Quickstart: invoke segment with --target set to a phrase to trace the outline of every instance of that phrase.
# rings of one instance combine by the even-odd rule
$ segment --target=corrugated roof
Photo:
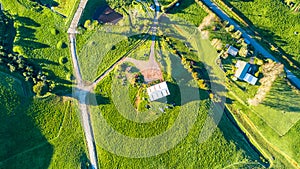
[[[236,48],[232,46],[230,46],[227,51],[230,55],[235,56],[236,56],[239,50]]]
[[[254,76],[248,73],[247,73],[244,78],[243,80],[253,85],[255,85],[258,79]]]
[[[147,92],[149,96],[151,102],[152,101],[157,100],[159,99],[167,96],[171,94],[170,93],[166,82],[162,82],[162,83],[157,84],[148,88],[147,87]]]

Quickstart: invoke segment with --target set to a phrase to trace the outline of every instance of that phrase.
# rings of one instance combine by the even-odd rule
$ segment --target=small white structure
[[[236,56],[238,54],[239,50],[236,48],[232,46],[230,46],[227,51],[227,53],[228,53],[233,56]]]
[[[148,88],[147,87],[147,92],[149,96],[150,100],[150,101],[154,101],[167,96],[171,94],[170,93],[166,82],[163,82],[152,86]]]

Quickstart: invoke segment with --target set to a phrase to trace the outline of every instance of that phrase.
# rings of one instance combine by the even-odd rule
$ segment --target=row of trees
[[[180,52],[173,44],[171,39],[165,36],[163,36],[163,38],[165,41],[173,51],[174,54],[178,55],[181,59],[181,61],[185,68],[191,73],[193,78],[197,81],[198,85],[201,89],[207,90],[208,89],[208,85],[204,79],[200,76],[199,72],[201,72],[204,67],[202,64],[202,63],[194,61],[190,59],[186,59],[188,58],[184,56],[184,52]]]

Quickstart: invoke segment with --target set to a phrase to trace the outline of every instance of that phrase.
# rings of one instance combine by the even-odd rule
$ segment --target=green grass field
[[[154,116],[158,116],[155,121],[146,123],[137,123],[131,120],[126,119],[125,116],[120,114],[121,111],[131,110],[126,107],[132,107],[127,104],[119,105],[112,97],[111,86],[113,79],[115,79],[113,74],[111,74],[102,81],[96,89],[96,93],[100,94],[103,97],[108,98],[108,101],[92,111],[92,118],[96,140],[98,147],[98,155],[100,163],[100,167],[105,168],[133,168],[137,166],[141,167],[160,168],[171,168],[178,167],[187,168],[185,167],[199,168],[224,167],[233,163],[240,162],[245,162],[245,168],[250,161],[254,162],[259,159],[259,156],[242,140],[238,130],[231,123],[228,119],[224,117],[219,125],[221,127],[216,129],[211,138],[203,143],[199,144],[197,139],[201,130],[202,125],[207,117],[207,108],[208,100],[191,101],[180,108],[185,110],[185,115],[190,116],[194,115],[191,111],[193,106],[200,104],[199,113],[195,123],[186,138],[172,149],[162,154],[156,156],[138,159],[134,159],[123,157],[107,152],[101,145],[104,138],[110,137],[110,135],[103,135],[102,130],[108,126],[103,125],[103,117],[113,129],[124,135],[136,138],[146,138],[150,136],[158,135],[162,133],[166,130],[170,130],[175,123],[179,115],[179,107],[175,108],[171,110],[167,110],[165,114],[157,114]],[[121,95],[118,91],[123,91],[122,86],[119,90],[115,89],[113,91],[113,95]],[[110,139],[110,145],[114,145],[119,140]],[[207,155],[214,151],[214,156]],[[130,151],[130,146],[126,150],[124,151]],[[124,100],[128,98],[125,97],[120,97]],[[184,108],[188,105],[189,109]],[[126,102],[122,101],[121,104]],[[256,165],[260,166],[257,162]]]
[[[105,168],[134,168],[137,166],[140,168],[188,168],[207,168],[218,167],[216,168],[235,166],[236,163],[244,167],[254,166],[261,167],[259,156],[246,141],[244,136],[227,116],[223,116],[217,128],[207,142],[201,143],[198,142],[199,134],[207,116],[209,102],[208,98],[201,94],[197,97],[192,97],[197,89],[189,90],[195,86],[193,82],[184,79],[188,77],[192,78],[189,72],[181,65],[181,61],[179,57],[172,53],[165,43],[161,42],[162,47],[161,56],[157,56],[162,68],[167,75],[165,76],[168,80],[177,84],[181,87],[180,93],[176,96],[170,96],[175,97],[182,96],[181,100],[182,106],[177,106],[173,109],[169,109],[164,113],[152,110],[141,113],[137,113],[132,105],[137,89],[132,89],[126,85],[122,86],[117,77],[117,73],[112,72],[96,87],[96,99],[99,101],[98,106],[92,106],[91,112],[92,116],[92,122],[95,134],[97,148],[100,167]],[[194,118],[195,122],[187,136],[172,149],[162,154],[154,156],[136,159],[124,157],[112,153],[103,148],[105,138],[109,138],[110,146],[116,146],[114,150],[119,151],[119,149],[126,153],[131,151],[131,147],[135,147],[134,143],[118,147],[122,141],[112,137],[113,132],[110,127],[115,131],[129,137],[138,138],[146,138],[164,133],[167,130],[172,130],[174,125],[178,125],[178,120],[183,113],[186,118]],[[148,120],[146,123],[135,122],[142,116]],[[182,130],[179,124],[178,133],[172,141],[176,141]],[[205,51],[206,54],[212,55],[211,52]],[[154,108],[157,103],[151,103]],[[209,43],[209,41],[204,41],[203,44]],[[195,112],[200,114],[195,117]],[[109,132],[104,134],[103,130]],[[196,108],[199,103],[200,107]],[[211,152],[215,153],[211,156]],[[202,54],[203,51],[198,51]],[[180,109],[184,110],[182,113]],[[207,47],[213,47],[208,45]]]
[[[63,98],[55,96],[50,96],[46,98],[33,98],[30,96],[25,96],[23,85],[24,82],[6,74],[1,73],[0,92],[0,97],[2,101],[0,103],[0,128],[0,168],[79,168],[82,163],[87,160],[85,153],[84,141],[81,127],[73,103],[67,100],[63,101]]]
[[[57,1],[58,5],[58,6],[54,8],[57,11],[61,13],[70,18],[73,16],[71,16],[73,12],[73,11],[77,9],[77,8],[76,4],[80,1],[76,0],[59,0]]]
[[[70,60],[64,65],[59,64],[59,57],[65,57],[69,58],[69,49],[67,48],[57,49],[57,44],[60,40],[68,45],[68,40],[66,34],[65,34],[68,26],[64,24],[67,19],[63,18],[49,9],[45,7],[41,12],[37,11],[25,6],[24,3],[20,3],[17,1],[4,0],[0,3],[2,3],[4,8],[8,13],[12,15],[16,32],[16,37],[14,37],[14,42],[13,46],[21,46],[22,50],[23,50],[22,54],[38,67],[42,68],[44,72],[46,72],[48,79],[54,80],[56,83],[65,85],[70,83],[69,81],[65,80],[68,73],[72,73],[72,69]],[[55,35],[51,33],[51,29],[56,29],[57,34]],[[28,2],[28,0],[25,0],[21,2]]]
[[[179,18],[187,22],[192,25],[197,26],[199,26],[205,16],[207,16],[207,13],[194,1],[196,0],[185,0],[181,1],[179,6],[178,7],[174,7],[167,12],[169,14],[174,16],[171,17],[178,18]]]
[[[279,148],[279,150],[285,153],[298,162],[299,162],[299,154],[296,152],[299,152],[297,145],[299,144],[299,131],[297,131],[299,127],[300,122],[299,120],[300,118],[298,106],[299,104],[299,92],[291,88],[284,79],[278,77],[272,87],[271,91],[267,95],[265,99],[262,103],[257,106],[249,106],[245,104],[248,97],[249,99],[249,94],[244,92],[234,84],[229,85],[228,88],[231,92],[228,96],[230,101],[228,104],[232,112],[241,111],[249,117],[256,127],[270,143]],[[275,166],[279,168],[285,166],[287,167],[291,165],[286,162],[283,157],[272,149],[268,148],[269,146],[263,144],[262,138],[258,137],[258,142],[269,152],[276,158],[272,160]]]

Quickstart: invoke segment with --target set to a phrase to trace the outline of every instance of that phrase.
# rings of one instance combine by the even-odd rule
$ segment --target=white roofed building
[[[171,94],[170,93],[166,82],[163,82],[152,86],[148,88],[147,87],[147,92],[150,99],[150,101],[154,101],[167,96]]]

